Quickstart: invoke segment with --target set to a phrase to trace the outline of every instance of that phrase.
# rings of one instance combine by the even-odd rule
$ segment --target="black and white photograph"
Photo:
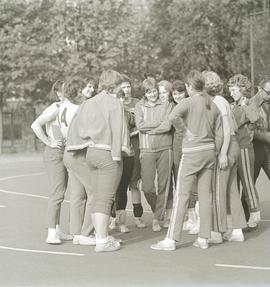
[[[208,286],[263,287],[270,286],[270,20],[270,0],[0,0],[0,262],[0,287],[195,287]]]

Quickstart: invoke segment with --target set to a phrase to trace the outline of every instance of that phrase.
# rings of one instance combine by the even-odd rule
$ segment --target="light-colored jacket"
[[[77,111],[70,126],[67,139],[67,146],[66,144],[67,151],[74,151],[83,149],[87,147],[93,147],[111,151],[111,153],[113,160],[121,160],[122,156],[121,152],[130,153],[129,135],[126,120],[124,114],[124,109],[122,104],[119,99],[112,96],[104,91],[103,91],[96,96],[84,102],[83,102]]]

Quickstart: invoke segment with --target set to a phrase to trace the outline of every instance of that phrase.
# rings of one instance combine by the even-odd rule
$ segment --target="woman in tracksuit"
[[[233,116],[230,105],[225,98],[221,96],[223,85],[219,76],[215,73],[211,71],[204,71],[203,75],[205,79],[205,89],[221,112],[224,137],[223,143],[218,157],[215,169],[215,176],[214,181],[215,187],[213,191],[213,229],[209,243],[223,243],[222,233],[228,232],[224,236],[224,238],[230,241],[243,241],[244,239],[242,228],[246,228],[246,223],[245,216],[241,201],[237,184],[237,171],[238,161],[240,154],[240,148],[235,136]],[[229,226],[230,232],[228,229]]]
[[[242,195],[247,204],[249,213],[250,215],[247,223],[248,227],[255,228],[260,220],[260,207],[259,198],[254,179],[254,169],[255,157],[253,143],[255,124],[259,119],[259,112],[255,103],[249,100],[251,84],[248,79],[248,78],[240,74],[238,74],[229,79],[228,85],[231,95],[234,99],[233,110],[234,117],[237,125],[236,136],[240,146],[240,156],[238,166],[238,173],[242,186]]]
[[[186,86],[190,98],[184,99],[181,104],[177,105],[169,116],[169,121],[173,122],[180,117],[184,119],[186,126],[186,131],[183,142],[182,150],[183,154],[181,160],[177,180],[175,199],[169,228],[165,239],[151,246],[152,249],[169,251],[176,249],[176,241],[180,241],[185,214],[188,207],[190,195],[192,191],[194,184],[198,182],[198,195],[200,207],[200,230],[198,239],[192,245],[203,249],[208,248],[208,237],[210,239],[212,211],[212,195],[211,184],[216,155],[219,151],[223,140],[223,133],[220,114],[217,108],[208,95],[203,92],[205,83],[202,74],[197,71],[192,71],[187,75]]]
[[[118,72],[111,70],[106,70],[101,74],[99,82],[99,92],[96,96],[81,104],[70,127],[67,145],[67,151],[73,151],[87,149],[86,154],[86,161],[89,167],[90,171],[89,175],[93,198],[91,206],[91,210],[92,222],[95,228],[96,242],[95,252],[100,252],[117,251],[120,247],[120,242],[116,240],[108,235],[108,229],[109,221],[112,205],[122,174],[122,152],[130,153],[129,136],[125,119],[123,106],[116,94],[120,91],[123,78]]]
[[[169,191],[172,166],[172,144],[171,123],[164,121],[173,107],[169,102],[163,103],[158,99],[158,91],[156,81],[152,78],[147,78],[142,84],[145,91],[145,97],[135,105],[135,115],[136,125],[139,132],[141,167],[142,189],[154,215],[152,225],[152,230],[156,232],[161,231],[160,221],[163,221],[165,213]],[[156,191],[155,183],[156,173],[157,173],[158,190]]]

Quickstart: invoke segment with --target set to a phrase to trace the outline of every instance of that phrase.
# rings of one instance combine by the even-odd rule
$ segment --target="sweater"
[[[122,156],[121,152],[130,153],[129,137],[126,120],[125,119],[123,106],[118,98],[116,98],[104,91],[103,91],[94,97],[82,103],[78,109],[69,128],[66,147],[68,151],[74,151],[83,149],[87,147],[93,147],[106,150],[111,151],[112,159],[117,161],[121,160]]]

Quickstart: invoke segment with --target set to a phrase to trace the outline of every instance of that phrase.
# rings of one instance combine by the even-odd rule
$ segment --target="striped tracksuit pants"
[[[255,186],[254,175],[254,168],[255,158],[254,149],[252,145],[251,147],[245,148],[240,148],[240,155],[238,163],[238,174],[242,187],[243,196],[248,206],[249,213],[250,212],[255,212],[260,210],[259,198],[258,193]]]
[[[217,232],[226,232],[227,228],[227,214],[231,214],[233,227],[237,229],[246,227],[246,221],[244,212],[239,193],[237,182],[237,167],[240,154],[240,148],[238,143],[234,135],[231,139],[230,145],[228,151],[228,166],[225,170],[221,170],[216,164],[214,181],[213,198],[213,230]]]

